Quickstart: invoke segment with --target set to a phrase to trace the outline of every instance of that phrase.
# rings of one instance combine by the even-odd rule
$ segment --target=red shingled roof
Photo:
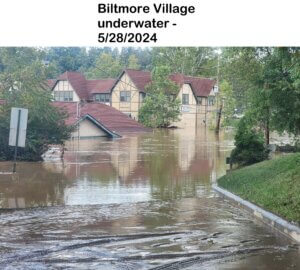
[[[208,96],[216,82],[215,80],[207,78],[193,77],[184,75],[179,73],[175,73],[170,75],[169,78],[176,83],[181,87],[182,85],[186,83],[190,84],[195,95],[196,96]],[[151,82],[151,73],[148,71],[142,71],[130,69],[125,69],[121,75],[121,78],[125,71],[131,79],[135,85],[139,90],[140,91],[145,92],[145,86],[149,83]]]
[[[140,92],[145,92],[145,86],[151,82],[151,72],[147,71],[143,71],[131,69],[125,69],[119,77],[119,79],[111,79],[87,80],[84,75],[78,72],[66,72],[60,75],[58,79],[52,80],[47,80],[47,83],[50,88],[53,89],[58,80],[68,80],[77,94],[81,100],[92,100],[93,94],[98,93],[110,93],[112,89],[120,79],[124,73],[128,74],[134,84]],[[169,78],[175,82],[181,87],[185,83],[190,84],[195,96],[208,96],[216,82],[215,80],[207,78],[194,77],[188,76],[181,74],[177,73],[169,76]]]
[[[114,79],[108,78],[110,79],[92,80],[86,80],[87,91],[88,91],[91,96],[91,94],[100,93],[110,93],[110,91],[116,80]]]
[[[143,71],[131,69],[125,69],[122,74],[125,72],[126,72],[131,79],[135,85],[140,91],[145,92],[145,86],[149,83],[151,82],[151,72],[147,71]]]
[[[170,75],[170,79],[172,80],[181,86],[185,83],[186,83],[190,84],[195,96],[208,96],[216,83],[216,81],[212,79],[206,78],[188,76],[178,73]]]
[[[82,73],[76,72],[71,72],[67,71],[59,76],[57,79],[51,80],[47,80],[47,83],[51,90],[53,89],[58,81],[61,80],[65,81],[65,80],[69,81],[70,84],[81,100],[92,100],[92,95],[96,93],[110,93],[110,91],[112,87],[115,82],[115,79],[107,79],[91,80],[87,80]]]
[[[148,132],[152,130],[145,127],[141,124],[114,108],[101,103],[83,103],[80,108],[80,118],[89,115],[96,119],[98,122],[111,131],[121,135],[128,133]],[[77,115],[77,102],[53,102],[53,105],[58,108],[65,110],[69,116],[66,121],[66,125],[71,125],[75,124],[78,120]]]

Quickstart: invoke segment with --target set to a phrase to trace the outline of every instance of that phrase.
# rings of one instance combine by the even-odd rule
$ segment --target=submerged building
[[[76,102],[85,103],[86,108],[97,108],[102,106],[90,104],[104,104],[115,109],[133,119],[138,121],[138,114],[141,107],[147,94],[146,86],[151,82],[151,72],[129,69],[124,69],[117,79],[111,79],[87,80],[84,75],[78,72],[66,72],[62,74],[55,80],[48,80],[48,84],[53,94],[53,97],[56,102]],[[168,77],[179,86],[179,91],[177,97],[181,102],[181,110],[180,121],[173,123],[174,126],[183,127],[196,127],[205,125],[215,116],[216,110],[216,95],[218,88],[215,80],[207,78],[193,77],[180,74],[173,74]]]

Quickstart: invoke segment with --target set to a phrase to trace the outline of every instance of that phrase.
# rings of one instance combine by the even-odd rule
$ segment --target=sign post
[[[18,147],[25,147],[26,135],[27,123],[28,115],[28,111],[27,109],[19,108],[12,108],[11,111],[10,129],[9,140],[9,145],[15,147],[14,152],[14,156],[13,173],[17,172],[16,171],[16,165],[17,153]]]

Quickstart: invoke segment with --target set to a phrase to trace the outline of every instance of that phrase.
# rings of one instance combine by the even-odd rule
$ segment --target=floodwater
[[[84,140],[77,142],[69,143],[63,162],[29,163],[19,163],[17,167],[18,174],[14,175],[0,173],[0,269],[300,269],[300,247],[290,240],[271,230],[225,200],[220,198],[210,187],[218,177],[226,173],[227,166],[225,160],[233,146],[232,133],[223,133],[218,136],[208,130],[187,130],[179,129],[158,131],[152,133],[112,140],[105,139],[93,141]],[[0,172],[10,171],[12,163],[0,163]]]

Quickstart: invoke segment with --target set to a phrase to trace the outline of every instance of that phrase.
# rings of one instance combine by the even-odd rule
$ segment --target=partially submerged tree
[[[244,116],[240,121],[238,125],[237,131],[235,137],[235,147],[231,153],[231,162],[242,166],[247,165],[253,164],[264,160],[268,158],[268,151],[264,143],[264,139],[262,133],[258,131],[254,128],[251,120]]]
[[[169,68],[164,66],[160,66],[155,68],[152,73],[152,80],[150,84],[146,86],[146,90],[147,94],[143,105],[139,111],[139,121],[145,125],[149,127],[167,127],[173,122],[179,120],[180,110],[180,101],[176,97],[179,90],[179,86],[168,78],[170,72]]]
[[[1,49],[1,61],[3,69],[0,73],[0,97],[5,100],[4,104],[0,105],[0,160],[9,160],[13,159],[14,149],[8,145],[10,117],[11,107],[19,107],[29,109],[28,120],[26,147],[19,149],[18,159],[34,161],[41,160],[42,153],[47,150],[48,144],[60,144],[70,137],[72,128],[66,126],[64,121],[66,116],[63,112],[59,112],[55,107],[51,105],[52,97],[45,84],[45,76],[46,70],[42,63],[37,58],[33,61],[22,58],[24,52],[22,48],[17,48],[15,56],[18,60],[5,57],[11,53],[10,48]]]
[[[227,126],[231,125],[236,106],[236,102],[235,98],[233,94],[232,86],[225,80],[223,80],[220,84],[220,91],[218,96],[219,102],[219,103],[223,105],[222,107],[222,111],[223,125]]]
[[[225,77],[233,84],[235,93],[243,93],[243,102],[244,110],[256,123],[264,132],[266,144],[269,144],[270,131],[275,130],[279,132],[287,132],[297,137],[300,135],[300,75],[300,48],[269,48],[233,48],[225,50],[226,61],[225,62]],[[237,87],[236,82],[239,82]]]

